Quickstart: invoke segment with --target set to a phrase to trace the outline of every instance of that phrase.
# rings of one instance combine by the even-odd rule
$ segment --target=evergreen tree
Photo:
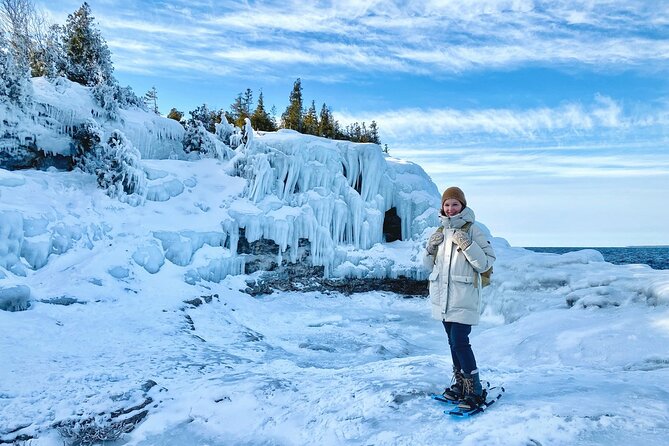
[[[335,121],[330,110],[324,102],[320,112],[318,123],[318,135],[326,138],[335,139],[336,134],[335,129]]]
[[[254,129],[261,131],[276,131],[276,124],[273,120],[271,116],[266,112],[264,105],[264,99],[262,91],[261,91],[258,98],[258,102],[256,108],[251,116],[251,122]]]
[[[243,95],[242,99],[241,108],[244,118],[252,116],[251,110],[253,102],[253,94],[251,89],[247,88]],[[242,126],[243,128],[244,120],[243,118]]]
[[[187,124],[183,142],[185,152],[188,153],[194,152],[207,153],[211,153],[215,152],[214,144],[209,131],[198,121],[192,121]]]
[[[357,121],[352,124],[351,125],[349,129],[349,140],[353,142],[360,142],[361,140],[362,130],[360,125]]]
[[[359,142],[369,142],[369,135],[366,126],[366,124],[363,120],[360,130]]]
[[[157,104],[157,91],[154,85],[152,88],[145,93],[144,97],[144,101],[147,106],[152,111],[159,116],[160,114]]]
[[[276,117],[277,115],[277,110],[275,105],[272,105],[271,109],[270,110],[270,118],[273,126],[275,130],[279,128],[279,126],[277,123]]]
[[[315,103],[312,99],[312,103],[308,110],[304,116],[303,121],[303,133],[313,135],[318,135],[319,126],[317,114],[316,113]]]
[[[96,83],[91,89],[91,93],[100,107],[104,110],[106,119],[117,120],[119,117],[119,104],[118,100],[119,90],[117,85],[112,85],[105,83]]]
[[[242,93],[239,93],[235,99],[235,101],[230,106],[230,111],[226,114],[226,118],[228,119],[230,123],[240,128],[242,128],[244,124],[244,119],[248,116],[246,112],[245,98]]]
[[[40,69],[40,63],[43,71],[43,75],[50,79],[55,79],[56,77],[64,74],[67,61],[66,54],[63,43],[63,28],[57,24],[50,26],[46,36],[44,49],[41,60],[39,56],[34,63],[33,71]]]
[[[216,124],[221,124],[225,118],[226,116],[226,112],[222,109],[216,111],[211,110],[210,114],[211,118],[210,119],[211,124],[215,127],[213,133],[215,133]]]
[[[298,132],[302,132],[303,126],[302,118],[303,112],[303,106],[302,93],[301,80],[299,77],[294,83],[293,89],[290,94],[289,99],[289,104],[282,116],[282,128],[297,130]]]
[[[373,119],[372,121],[369,128],[369,141],[376,144],[381,144],[381,143],[378,132],[378,128],[377,124]],[[386,154],[387,152],[387,144],[386,146]]]
[[[215,133],[215,125],[217,121],[216,117],[218,116],[218,122],[220,122],[220,117],[218,113],[210,111],[206,104],[202,104],[204,105],[198,106],[195,110],[188,112],[191,114],[191,118],[187,121],[189,125],[194,125],[198,123],[202,125],[208,132]]]
[[[338,121],[334,120],[334,134],[333,139],[342,140],[346,139],[344,131]]]
[[[64,45],[68,63],[65,70],[67,78],[83,85],[92,86],[96,84],[103,83],[110,85],[114,83],[111,55],[106,43],[96,26],[89,6],[86,2],[77,10],[68,16],[64,31]]]
[[[172,119],[181,122],[184,115],[184,113],[180,111],[175,108],[172,108],[166,117],[169,119]]]

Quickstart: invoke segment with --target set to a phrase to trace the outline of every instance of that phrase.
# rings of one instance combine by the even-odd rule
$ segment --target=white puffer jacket
[[[439,247],[435,255],[430,255],[426,252],[424,258],[424,266],[431,271],[429,278],[429,290],[431,301],[432,315],[435,319],[471,325],[476,325],[479,321],[481,298],[481,282],[480,273],[489,269],[495,260],[495,253],[487,237],[477,225],[472,224],[467,232],[472,239],[472,243],[464,252],[451,240],[454,232],[469,222],[475,223],[474,211],[467,207],[458,214],[452,217],[440,216],[443,227],[444,241]]]

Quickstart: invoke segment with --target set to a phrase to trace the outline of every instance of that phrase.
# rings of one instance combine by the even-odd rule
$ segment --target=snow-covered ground
[[[494,240],[498,256],[492,285],[486,289],[483,322],[473,330],[472,341],[484,380],[506,387],[506,396],[486,413],[468,420],[450,418],[428,396],[449,384],[451,366],[446,337],[440,324],[430,318],[428,300],[378,292],[347,296],[334,293],[279,293],[255,298],[241,292],[256,276],[233,275],[219,281],[205,279],[235,268],[221,262],[233,255],[212,241],[228,214],[222,204],[236,199],[245,186],[241,179],[224,175],[215,160],[146,162],[153,184],[172,198],[133,207],[106,196],[83,172],[0,172],[0,259],[0,303],[30,306],[26,311],[0,311],[0,441],[45,446],[64,444],[60,433],[82,433],[89,426],[101,431],[115,421],[147,412],[137,427],[112,445],[426,445],[431,444],[496,445],[602,445],[634,443],[663,446],[669,436],[669,275],[642,265],[617,266],[604,262],[599,252],[587,250],[561,255],[535,253]],[[373,245],[370,259],[399,258],[398,251],[416,249],[410,241]],[[156,240],[178,232],[184,247],[171,258]],[[8,257],[16,243],[17,218],[22,220],[24,255],[19,262]],[[192,256],[179,264],[177,253]]]

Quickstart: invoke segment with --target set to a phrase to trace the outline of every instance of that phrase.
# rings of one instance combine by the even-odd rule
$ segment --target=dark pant
[[[475,358],[470,344],[469,337],[472,326],[453,322],[443,322],[444,327],[448,336],[448,340],[450,348],[453,364],[457,369],[469,374],[477,368]]]

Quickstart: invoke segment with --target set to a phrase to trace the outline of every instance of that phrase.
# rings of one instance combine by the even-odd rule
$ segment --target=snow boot
[[[454,365],[453,372],[452,385],[448,388],[445,389],[442,395],[446,400],[454,402],[460,402],[464,397],[464,386],[463,382],[464,376],[462,371],[458,369]]]
[[[471,374],[464,373],[463,378],[464,396],[458,407],[460,409],[464,411],[474,410],[484,404],[486,400],[487,392],[482,387],[479,376],[478,370],[474,370]]]

